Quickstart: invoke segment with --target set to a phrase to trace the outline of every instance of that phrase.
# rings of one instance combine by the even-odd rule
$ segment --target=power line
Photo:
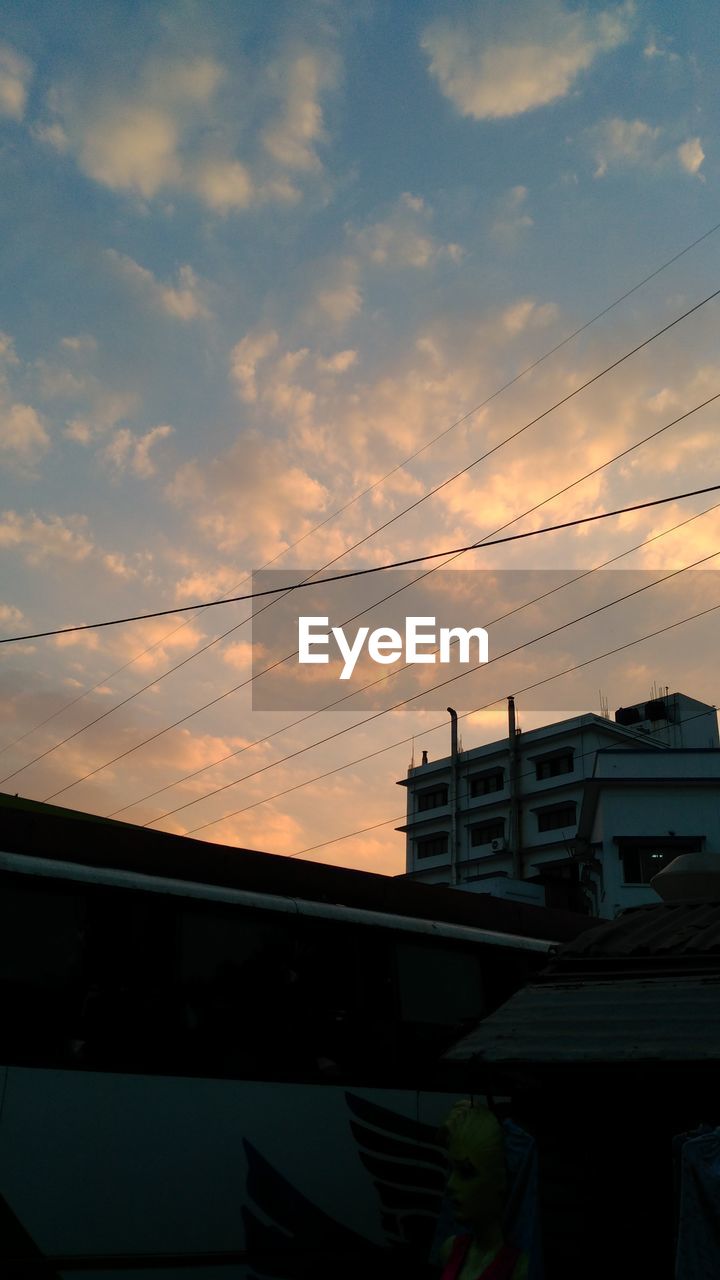
[[[433,445],[486,406],[636,292],[700,244],[720,230],[719,222],[668,259],[608,305],[515,375],[485,399],[441,431],[377,480],[358,493],[262,565],[262,569],[268,568],[284,555],[295,548],[415,459]],[[129,660],[56,710],[28,730],[0,748],[0,754],[16,745],[72,707],[159,646],[188,624],[189,618],[185,620]],[[192,657],[199,656],[214,644],[220,642],[245,623],[246,619],[195,652]],[[171,668],[152,683],[156,683],[179,668],[184,662]],[[230,590],[235,590],[252,576],[247,574]],[[152,685],[144,685],[133,696],[138,696]]]
[[[405,813],[397,816],[342,835],[334,838],[308,847],[285,856],[289,858],[294,858],[302,855],[340,842],[394,823],[406,817]]]
[[[676,494],[627,506],[602,513],[586,516],[540,528],[491,540],[483,540],[461,546],[402,560],[364,568],[313,580],[303,580],[296,584],[249,593],[245,595],[209,601],[190,606],[194,610],[204,610],[218,605],[248,601],[269,596],[287,595],[300,590],[408,567],[432,560],[456,557],[475,549],[485,549],[566,529],[720,490],[720,484]],[[130,617],[74,626],[27,635],[0,639],[0,645],[114,626],[136,621],[148,620],[179,611],[165,610]],[[176,670],[218,641],[213,641],[177,665]],[[720,392],[697,407],[701,409],[720,397]],[[139,690],[132,697],[145,690]]]
[[[715,612],[720,609],[720,603],[712,606],[643,636],[637,638],[561,671],[515,690],[515,696],[534,690],[604,659],[615,655],[650,639],[655,638],[687,623]],[[406,737],[336,769],[330,772],[339,772],[411,742],[415,734]],[[236,810],[221,817],[188,830],[185,834],[191,835],[240,814],[244,810]],[[458,716],[458,721],[501,704],[505,699],[499,698]],[[426,730],[428,734],[447,727],[447,721]]]
[[[502,441],[470,464],[441,484],[428,492],[425,497],[417,500],[403,512],[398,513],[391,521],[387,522],[374,531],[375,534],[411,509],[415,509],[421,502],[430,497],[459,476],[467,472],[484,459],[494,453],[510,440],[515,439],[531,426],[545,417],[555,409],[566,403],[582,391],[616,368],[626,360],[647,346],[658,337],[662,335],[693,313],[720,294],[720,290],[716,290],[699,303],[694,306],[645,340],[630,351],[609,365],[569,393],[554,405],[544,411],[534,419]],[[68,784],[52,795],[58,795],[83,781],[131,752],[147,744],[179,724],[214,705],[225,697],[243,687],[245,684],[250,683],[255,679],[272,669],[280,663],[275,663],[256,675],[251,676],[249,681],[242,682],[211,701],[200,708],[152,735],[145,739],[140,743],[94,769],[72,783]],[[20,773],[30,766],[62,746],[83,731],[91,725],[87,725],[80,729],[73,734],[69,735],[51,748],[6,777],[3,781],[6,781]],[[526,515],[531,513],[547,503],[548,499],[535,505],[521,515],[515,518],[486,536],[486,538],[493,537]],[[695,407],[686,414],[682,415],[671,423],[653,433],[645,439],[650,439],[660,434],[670,426],[674,425],[685,417],[703,407],[705,403],[709,403],[717,397],[711,397],[709,401]],[[347,553],[354,548],[348,548],[347,551],[342,553],[324,565],[322,570],[316,572],[320,572],[329,567]],[[116,708],[110,708],[100,716],[96,717],[90,724],[94,724],[105,718],[113,712]],[[553,496],[556,497],[572,488],[574,484],[570,484]],[[370,537],[375,535],[370,534],[355,544],[355,547],[362,545]],[[624,456],[630,452],[639,445],[633,445],[617,457]],[[602,470],[599,466],[595,471]],[[420,581],[422,577],[426,574],[415,580]],[[385,602],[382,600],[376,603],[376,604]],[[434,571],[429,569],[428,574]],[[385,600],[392,598],[389,595]],[[130,701],[129,697],[125,702]],[[270,607],[266,604],[265,608]],[[398,593],[394,591],[393,595]],[[476,545],[480,546],[481,542]]]
[[[181,805],[152,821],[160,820],[203,801],[218,793],[300,756],[309,750],[336,740],[349,732],[354,731],[433,692],[446,687],[474,672],[476,667],[443,680],[367,717],[354,725],[339,730],[280,759],[250,773],[232,783],[225,784],[211,792]],[[594,617],[608,609],[625,602],[710,560],[720,554],[720,550],[705,556],[678,570],[674,570],[654,581],[589,611],[580,616],[542,633],[497,655],[483,665],[484,669],[535,644],[561,633],[570,627]],[[196,831],[232,816],[237,816],[242,810],[237,811],[191,830]],[[270,798],[275,799],[287,793],[283,790]],[[338,772],[350,766],[346,765],[328,772]],[[256,807],[262,801],[246,807]],[[496,705],[497,699],[487,705]],[[361,763],[354,760],[352,764]],[[488,709],[484,707],[475,710]],[[299,789],[295,787],[286,790]]]
[[[257,679],[275,669],[294,655],[296,651],[268,665],[260,672],[250,676],[198,708],[159,730],[68,784],[44,799],[49,800],[54,798],[143,747],[252,683]],[[718,393],[707,401],[702,402],[649,434],[575,480],[556,491],[545,499],[485,536],[490,538],[566,493],[615,462],[628,455],[703,408],[720,394]],[[84,731],[85,726],[0,781],[0,785],[48,755]],[[435,567],[427,571],[411,583],[399,588],[375,603],[371,608],[385,602],[436,571]],[[343,622],[343,626],[361,617],[366,610],[362,610]],[[111,713],[112,709],[95,718],[95,724]],[[482,540],[476,544],[478,549],[484,545]]]
[[[366,833],[397,822],[400,818],[407,819],[407,813],[349,832],[345,833],[332,839],[315,844],[285,856],[289,858],[294,858]],[[681,726],[711,713],[708,711],[704,711],[685,718],[678,722]],[[577,760],[596,753],[597,747],[574,754]],[[519,779],[535,776],[534,770],[519,775]],[[478,812],[478,816],[485,812],[484,809]],[[714,706],[712,710],[716,712]],[[649,733],[648,737],[653,736]]]
[[[376,679],[361,687],[346,694],[323,707],[313,711],[261,739],[254,741],[155,790],[134,801],[115,809],[107,816],[111,817],[137,806],[233,758],[256,746],[263,745],[278,736],[334,708],[383,682],[396,678],[409,664],[404,663],[398,667],[384,673]],[[720,502],[703,511],[695,514],[661,532],[650,537],[589,569],[584,570],[567,581],[546,591],[486,623],[486,627],[492,626],[603,569],[638,550],[719,508]],[[157,821],[172,814],[170,810],[151,821]]]

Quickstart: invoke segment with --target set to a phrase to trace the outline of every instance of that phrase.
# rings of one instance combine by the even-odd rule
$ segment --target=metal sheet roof
[[[547,982],[526,987],[444,1054],[446,1060],[458,1063],[475,1058],[487,1063],[555,1064],[720,1061],[720,975],[664,979],[576,982]]]
[[[627,911],[616,919],[588,931],[563,947],[556,962],[558,970],[574,957],[615,959],[623,957],[663,957],[720,954],[720,901],[654,903]]]

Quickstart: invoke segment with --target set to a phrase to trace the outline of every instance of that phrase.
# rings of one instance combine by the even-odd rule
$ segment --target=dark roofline
[[[210,843],[24,799],[0,794],[0,850],[50,858],[78,864],[133,871],[145,874],[343,905],[417,918],[434,919],[538,938],[567,942],[596,923],[576,913],[541,907],[414,882],[402,876],[390,876],[290,858],[261,851]]]
[[[613,746],[598,748],[597,754],[616,754],[625,756],[636,754],[645,754],[652,753],[659,744],[664,746],[664,754],[707,754],[718,755],[718,747],[671,747],[656,743],[645,746],[622,748]]]

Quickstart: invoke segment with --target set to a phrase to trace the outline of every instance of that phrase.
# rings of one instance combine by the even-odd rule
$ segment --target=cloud
[[[168,491],[168,497],[177,504],[191,509],[196,525],[221,551],[234,550],[246,540],[276,549],[284,539],[295,539],[298,528],[314,522],[327,503],[328,489],[293,460],[285,441],[262,439],[259,434],[247,431],[240,434],[231,448],[208,463],[193,461],[180,468]]]
[[[515,336],[530,328],[542,328],[557,317],[557,308],[553,303],[538,304],[533,298],[523,298],[507,307],[501,315],[501,323],[505,331],[510,335]]]
[[[66,517],[54,516],[44,519],[32,512],[22,515],[14,511],[6,511],[0,514],[0,550],[19,550],[24,552],[28,563],[35,565],[46,559],[52,559],[79,562],[86,560],[93,550],[93,544],[87,534],[87,518],[79,514]]]
[[[681,144],[677,149],[678,158],[682,167],[689,173],[698,175],[703,162],[706,157],[698,137],[694,137]]]
[[[527,208],[528,189],[522,185],[516,185],[503,195],[497,202],[497,213],[491,228],[491,235],[507,248],[513,248],[521,234],[533,226],[534,221]]]
[[[316,367],[321,373],[340,374],[345,373],[356,364],[358,357],[357,351],[350,349],[339,351],[328,357],[316,357]]]
[[[0,602],[0,623],[4,626],[19,626],[23,620],[24,615],[20,609],[13,605],[10,605]]]
[[[558,0],[507,0],[500,6],[480,6],[473,16],[454,19],[442,18],[425,30],[420,42],[429,58],[430,72],[459,113],[477,120],[511,117],[561,99],[571,91],[581,73],[589,69],[598,56],[619,46],[629,38],[633,8],[631,3],[593,13],[569,10]]]
[[[422,269],[431,266],[441,259],[448,259],[456,263],[462,259],[463,251],[457,243],[442,244],[429,235],[428,226],[432,219],[432,212],[421,198],[408,193],[403,193],[385,219],[358,230],[348,229],[358,253],[375,265]]]
[[[107,249],[105,255],[119,275],[125,279],[154,306],[174,318],[184,322],[208,318],[210,313],[201,298],[199,282],[190,265],[180,266],[176,286],[166,285],[157,280],[153,273],[136,262],[132,258],[113,249]]]
[[[9,366],[19,364],[19,359],[16,353],[12,336],[5,332],[0,331],[0,360]]]
[[[250,333],[240,340],[231,351],[231,374],[241,399],[250,403],[256,401],[258,396],[256,378],[258,364],[269,356],[278,346],[278,335],[276,331],[267,331]]]
[[[5,462],[25,467],[31,467],[38,462],[50,447],[50,438],[36,410],[27,404],[17,403],[4,407],[0,404],[0,455],[4,455]]]
[[[282,168],[304,172],[317,172],[321,167],[315,146],[326,138],[320,102],[321,91],[334,88],[337,82],[338,65],[335,56],[306,49],[294,52],[287,58],[269,68],[268,77],[282,98],[283,104],[280,116],[263,130],[262,139],[265,149]]]
[[[173,426],[165,424],[156,426],[140,437],[125,427],[116,431],[112,439],[106,447],[103,454],[105,460],[123,474],[129,472],[141,478],[148,478],[156,473],[156,467],[150,455],[150,451],[157,442],[170,436],[173,432]]]
[[[135,70],[133,76],[101,88],[80,81],[55,87],[48,99],[53,117],[34,126],[35,136],[62,153],[72,154],[87,177],[112,190],[151,200],[165,194],[187,194],[221,215],[267,203],[292,204],[302,197],[294,175],[318,177],[323,169],[316,149],[325,138],[320,96],[338,82],[338,62],[331,50],[296,47],[270,63],[230,67],[211,57],[152,58]]]
[[[653,126],[640,119],[629,120],[617,117],[607,120],[596,126],[592,132],[595,142],[596,177],[604,177],[611,165],[650,165],[657,161],[660,151],[659,143],[662,133],[661,127]]]
[[[665,130],[640,119],[628,120],[618,117],[614,117],[601,122],[587,132],[594,153],[596,178],[603,178],[611,168],[639,168],[660,170],[679,164],[685,172],[703,178],[699,171],[705,158],[699,137],[691,138],[674,148],[667,137]]]
[[[349,256],[329,259],[317,268],[317,279],[302,317],[305,323],[338,332],[362,309],[362,294],[359,284],[359,264],[356,258]]]
[[[60,345],[64,348],[78,354],[93,351],[97,349],[97,341],[92,335],[84,334],[66,336],[61,339]]]
[[[105,434],[136,411],[139,401],[138,393],[131,389],[114,389],[90,372],[74,368],[37,359],[34,369],[42,396],[50,402],[69,402],[76,411],[66,424],[64,434],[66,438],[88,447],[97,437]],[[67,339],[60,344],[74,356],[91,351],[93,340]]]
[[[0,44],[0,116],[20,121],[23,119],[27,102],[28,87],[32,76],[32,66],[28,60],[8,45]]]

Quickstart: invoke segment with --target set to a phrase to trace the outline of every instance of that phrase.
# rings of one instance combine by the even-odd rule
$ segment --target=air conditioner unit
[[[494,852],[499,852],[507,849],[507,842],[505,838],[496,838],[491,841],[491,850]]]

